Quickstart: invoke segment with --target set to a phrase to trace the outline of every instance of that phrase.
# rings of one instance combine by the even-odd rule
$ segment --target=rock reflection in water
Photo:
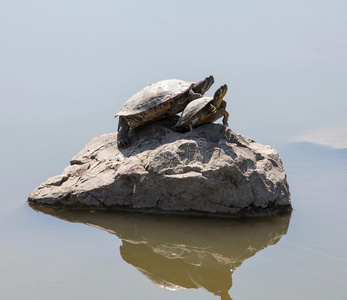
[[[231,299],[228,292],[232,285],[232,273],[247,259],[268,246],[276,244],[287,231],[290,219],[290,213],[270,217],[247,219],[225,219],[194,217],[183,217],[163,215],[147,215],[123,212],[83,211],[61,210],[30,205],[36,210],[70,222],[82,223],[102,229],[114,234],[122,240],[120,251],[122,258],[128,263],[132,265],[159,287],[175,290],[182,288],[201,288],[225,299]]]

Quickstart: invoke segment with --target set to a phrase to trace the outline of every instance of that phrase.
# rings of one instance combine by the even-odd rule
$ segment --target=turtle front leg
[[[130,140],[129,133],[130,128],[128,124],[124,118],[123,117],[119,117],[118,132],[117,141],[118,147],[125,148],[130,144]]]
[[[226,111],[225,111],[222,122],[223,122],[223,125],[228,126],[229,126],[228,123],[229,113]]]
[[[187,105],[192,101],[196,99],[200,98],[203,96],[199,93],[195,93],[193,90],[189,90],[187,97],[183,96],[173,102],[172,107],[170,110],[172,114],[176,114],[184,110]]]
[[[198,125],[200,125],[208,123],[212,123],[221,118],[222,116],[223,118],[223,120],[222,121],[225,126],[228,126],[228,122],[229,114],[226,110],[226,102],[223,100],[220,106],[213,112],[203,121]]]
[[[203,95],[199,93],[197,93],[192,90],[190,90],[188,94],[188,101],[190,102],[196,99],[203,97]]]
[[[224,114],[223,119],[222,121],[225,126],[229,126],[228,124],[229,114],[226,110],[227,103],[225,103],[227,102],[223,100],[220,106],[221,107],[219,108],[224,110]]]

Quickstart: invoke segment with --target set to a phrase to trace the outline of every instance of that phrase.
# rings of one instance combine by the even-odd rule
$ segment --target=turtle
[[[119,118],[117,143],[119,147],[126,147],[130,144],[129,130],[160,119],[180,113],[193,100],[203,97],[204,93],[211,87],[214,82],[214,77],[211,75],[196,83],[175,79],[170,79],[157,82],[149,85],[128,99],[119,112],[114,116]]]
[[[223,99],[227,91],[227,84],[223,85],[215,92],[214,97],[203,97],[189,103],[184,110],[180,118],[175,126],[176,131],[187,131],[206,123],[211,123],[222,117],[223,117],[223,124],[228,126],[228,119],[229,115],[226,109],[226,103]]]

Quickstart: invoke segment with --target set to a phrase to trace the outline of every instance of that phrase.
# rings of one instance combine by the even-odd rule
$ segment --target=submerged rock
[[[165,212],[194,214],[198,213],[238,215],[271,214],[291,208],[290,195],[285,173],[278,152],[269,146],[262,145],[246,137],[235,133],[229,128],[219,124],[206,124],[186,133],[174,132],[171,128],[178,121],[176,116],[134,129],[131,134],[132,142],[130,147],[123,149],[117,148],[117,133],[106,134],[96,137],[70,161],[70,165],[60,175],[50,178],[33,191],[28,200],[32,203],[56,207],[98,209],[132,209],[151,212]]]

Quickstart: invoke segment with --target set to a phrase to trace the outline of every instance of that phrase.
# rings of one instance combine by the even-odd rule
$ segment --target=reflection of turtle
[[[211,218],[205,217],[193,218],[182,216],[153,215],[140,213],[100,211],[57,209],[30,204],[33,209],[63,220],[74,223],[81,223],[114,234],[123,241],[119,249],[123,260],[134,267],[160,288],[165,288],[177,290],[182,288],[187,289],[203,289],[223,299],[231,299],[228,293],[233,283],[232,278],[234,270],[240,268],[245,261],[271,245],[276,245],[287,232],[291,215],[287,213],[269,217],[247,219],[229,218]]]
[[[229,114],[226,110],[226,103],[223,99],[227,91],[227,85],[223,85],[215,92],[214,97],[203,97],[192,102],[190,102],[184,110],[179,120],[175,126],[178,131],[182,131],[190,129],[206,123],[210,123],[215,121],[223,116],[223,124],[228,125],[227,121],[228,121]]]
[[[174,79],[161,81],[150,85],[141,90],[129,99],[115,116],[115,117],[119,116],[118,135],[117,141],[119,147],[127,147],[130,141],[128,134],[130,128],[134,128],[159,119],[179,113],[186,107],[188,103],[195,99],[202,97],[205,92],[209,89],[214,82],[213,76],[209,76],[197,83],[188,82]]]

